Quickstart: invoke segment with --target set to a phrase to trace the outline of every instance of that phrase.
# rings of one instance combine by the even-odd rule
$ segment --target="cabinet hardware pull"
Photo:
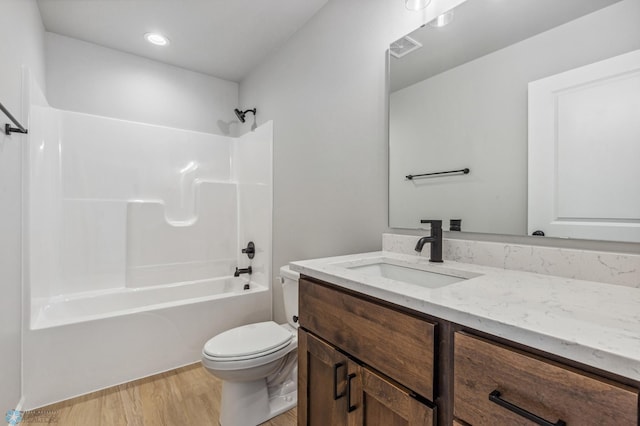
[[[334,364],[333,370],[334,370],[333,392],[333,396],[334,400],[337,400],[342,397],[345,396],[345,392],[338,394],[337,390],[338,378],[338,370],[339,368],[344,366],[345,364],[341,362]]]
[[[529,420],[534,422],[539,425],[544,426],[566,426],[566,422],[562,420],[558,420],[556,423],[552,423],[524,409],[501,398],[501,393],[497,390],[493,390],[489,395],[489,400],[494,403],[504,408]]]
[[[357,405],[351,405],[351,385],[352,379],[356,377],[356,373],[352,373],[348,375],[347,386],[347,401],[348,405],[347,412],[350,413],[356,410],[357,409]]]

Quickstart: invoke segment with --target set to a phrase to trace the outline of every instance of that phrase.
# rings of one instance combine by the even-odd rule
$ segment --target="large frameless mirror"
[[[390,49],[390,120],[389,215],[392,228],[421,228],[420,219],[442,219],[445,229],[498,234],[529,235],[535,233],[549,236],[624,241],[640,241],[640,96],[640,30],[636,20],[640,9],[636,0],[468,0],[453,10],[393,43]]]

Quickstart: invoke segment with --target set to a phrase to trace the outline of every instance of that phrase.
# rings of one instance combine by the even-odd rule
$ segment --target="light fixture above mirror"
[[[431,0],[406,0],[405,3],[406,8],[413,11],[417,11],[425,8],[430,4]]]
[[[454,12],[455,11],[451,10],[439,16],[435,19],[429,22],[428,25],[435,28],[440,28],[445,26],[452,22],[454,17]]]

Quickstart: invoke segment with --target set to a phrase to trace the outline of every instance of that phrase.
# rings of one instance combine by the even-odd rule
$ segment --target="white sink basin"
[[[368,275],[378,276],[430,288],[436,288],[441,287],[461,281],[467,278],[443,274],[386,263],[374,263],[374,264],[351,267],[350,269],[362,272]]]
[[[471,278],[479,276],[478,274],[471,273],[464,271],[457,271],[449,269],[445,267],[439,267],[428,265],[414,265],[405,264],[396,260],[381,258],[376,259],[368,259],[368,261],[356,264],[349,263],[341,264],[334,264],[334,266],[338,266],[370,276],[380,277],[433,289],[453,284]]]

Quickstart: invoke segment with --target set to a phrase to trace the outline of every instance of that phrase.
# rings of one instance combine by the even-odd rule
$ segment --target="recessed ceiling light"
[[[169,44],[169,42],[168,38],[167,38],[161,34],[157,33],[147,33],[143,36],[147,41],[155,45],[161,46],[165,46]]]
[[[447,25],[453,20],[454,14],[453,10],[451,10],[439,16],[433,20],[429,22],[429,25],[433,27],[438,28],[443,27]]]

